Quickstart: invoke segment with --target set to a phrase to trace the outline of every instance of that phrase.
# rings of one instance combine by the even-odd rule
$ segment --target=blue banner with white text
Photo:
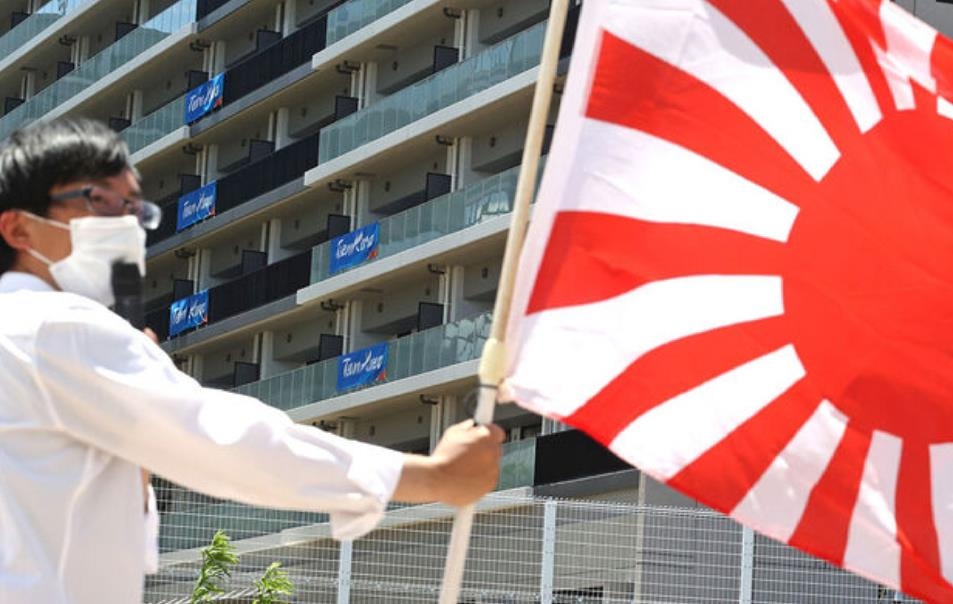
[[[388,345],[384,343],[359,350],[339,357],[336,388],[339,392],[360,386],[364,386],[386,379],[386,375],[388,356]]]
[[[215,214],[215,206],[217,194],[217,185],[215,181],[180,197],[178,204],[176,230],[178,232]]]
[[[184,331],[208,323],[208,317],[209,296],[207,289],[174,302],[170,307],[169,336],[173,337]]]
[[[330,243],[330,263],[329,272],[333,275],[343,270],[360,264],[377,256],[380,239],[380,224],[375,222],[333,239]]]
[[[186,125],[191,124],[212,111],[222,106],[225,73],[221,73],[186,93],[184,121]]]

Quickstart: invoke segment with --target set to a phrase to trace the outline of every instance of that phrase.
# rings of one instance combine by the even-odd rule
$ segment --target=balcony
[[[310,61],[312,56],[325,47],[325,37],[327,29],[327,17],[322,17],[251,55],[226,71],[223,93],[223,102],[229,104],[295,68]]]
[[[25,45],[33,38],[52,24],[88,0],[51,0],[20,22],[0,38],[0,57],[6,57]]]
[[[385,379],[374,384],[393,381],[479,358],[484,343],[489,334],[491,313],[484,313],[474,318],[461,320],[422,331],[387,342],[388,356]],[[340,395],[347,391],[337,391],[338,359],[334,358],[236,388],[234,391],[258,398],[279,409],[287,410]]]
[[[405,211],[380,220],[380,243],[376,261],[472,226],[492,217],[507,214],[511,211],[520,167],[516,166],[501,173],[485,178],[459,190],[448,193]],[[313,247],[311,274],[311,285],[330,278],[330,243]],[[336,274],[357,268],[347,267]],[[540,175],[545,164],[541,163],[539,170]]]
[[[301,288],[307,286],[310,273],[312,249],[259,268],[255,267],[265,264],[263,260],[251,263],[243,261],[242,265],[236,267],[237,277],[208,290],[208,307],[207,324],[211,324],[295,294]],[[146,324],[155,331],[161,342],[169,337],[170,305],[167,304],[148,313],[146,317]],[[258,252],[250,252],[246,250],[243,259],[251,258],[256,259],[263,258],[265,254]],[[176,301],[193,292],[181,292],[177,294]]]
[[[307,285],[311,260],[311,249],[302,253],[292,256],[250,272],[230,281],[209,289],[209,310],[208,323],[210,324],[294,294],[301,288]]]
[[[140,119],[124,129],[122,133],[131,153],[135,153],[183,126],[183,118],[185,107],[185,96],[181,96]]]
[[[134,59],[145,51],[193,21],[196,0],[181,0],[98,53],[0,118],[0,138],[4,138],[21,126],[46,116],[61,105],[97,83],[103,78]]]
[[[544,21],[460,63],[455,64],[364,109],[325,128],[321,142],[319,156],[322,163],[326,162],[509,79],[538,65],[546,26]]]
[[[327,22],[327,45],[330,45],[359,30],[367,25],[409,3],[411,0],[352,0],[329,12]]]

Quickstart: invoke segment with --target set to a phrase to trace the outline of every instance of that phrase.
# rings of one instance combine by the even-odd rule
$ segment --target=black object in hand
[[[142,278],[137,264],[118,262],[113,265],[111,282],[115,300],[114,311],[129,322],[135,328],[141,330],[145,328],[142,288]]]

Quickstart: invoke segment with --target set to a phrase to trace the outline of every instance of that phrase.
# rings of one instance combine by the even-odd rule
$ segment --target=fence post
[[[754,549],[754,534],[752,529],[743,525],[742,530],[741,555],[741,568],[739,590],[739,604],[752,604],[753,567]]]
[[[552,604],[553,600],[554,582],[555,552],[557,508],[557,500],[547,500],[544,504],[543,529],[540,590],[540,604]]]
[[[339,564],[337,584],[338,587],[336,604],[348,604],[350,600],[351,572],[353,548],[353,542],[350,540],[340,541],[339,556]]]

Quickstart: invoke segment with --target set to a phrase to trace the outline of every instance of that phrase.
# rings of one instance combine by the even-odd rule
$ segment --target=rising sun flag
[[[554,143],[520,265],[507,331],[508,357],[503,397],[580,428],[650,475],[768,535],[928,602],[953,602],[953,103],[953,44],[888,0],[585,0]]]

